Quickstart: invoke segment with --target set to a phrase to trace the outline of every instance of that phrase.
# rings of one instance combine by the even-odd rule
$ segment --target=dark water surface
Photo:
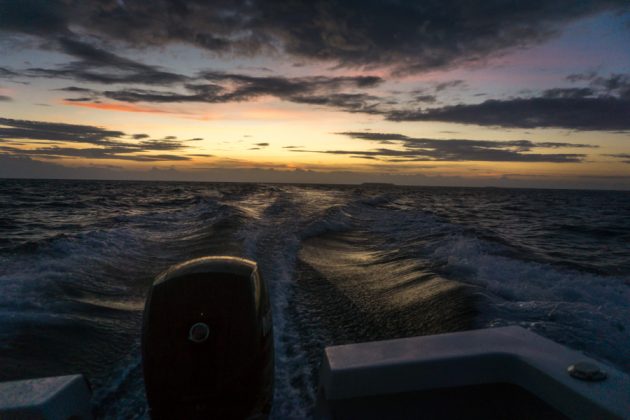
[[[146,418],[139,347],[144,297],[154,277],[171,264],[199,256],[217,254],[238,255],[256,260],[271,289],[276,345],[276,393],[273,416],[279,418],[310,416],[313,404],[318,365],[325,345],[436,333],[491,326],[520,325],[630,372],[630,192],[398,187],[378,187],[24,180],[0,180],[0,380],[83,372],[94,386],[97,413],[102,417]]]

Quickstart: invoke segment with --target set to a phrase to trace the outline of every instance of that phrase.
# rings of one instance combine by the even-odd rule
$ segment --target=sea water
[[[100,418],[147,418],[139,345],[145,296],[155,276],[174,263],[201,256],[223,254],[255,259],[271,291],[276,353],[276,382],[273,418],[310,417],[316,396],[317,376],[323,348],[328,345],[518,324],[630,373],[630,192],[365,186],[219,184],[203,183],[18,180],[0,180],[0,380],[79,373],[84,373],[93,386],[95,410]]]

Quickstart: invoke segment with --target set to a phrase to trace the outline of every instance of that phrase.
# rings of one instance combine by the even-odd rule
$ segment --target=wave
[[[448,323],[459,329],[471,316],[478,327],[517,324],[616,364],[629,372],[630,340],[630,285],[624,270],[629,261],[622,245],[627,226],[614,235],[615,219],[584,230],[565,222],[566,208],[555,208],[558,220],[537,226],[537,232],[526,229],[537,198],[528,193],[484,192],[488,197],[467,191],[434,189],[415,191],[400,189],[367,190],[355,187],[152,183],[86,183],[61,188],[68,198],[83,194],[84,207],[36,205],[51,198],[44,193],[25,195],[0,222],[0,229],[8,234],[0,249],[0,342],[0,357],[16,357],[12,352],[18,344],[30,349],[51,343],[67,365],[84,368],[96,385],[97,410],[100,416],[139,418],[146,416],[137,344],[145,294],[155,275],[173,263],[208,254],[238,255],[256,260],[271,292],[277,361],[274,418],[308,417],[316,397],[317,365],[325,340],[347,334],[346,324],[357,330],[353,338],[362,339],[417,332],[420,323],[424,331],[436,331]],[[600,270],[588,270],[592,261],[575,261],[564,254],[574,251],[587,255],[593,244],[611,246],[612,251],[592,254]],[[69,352],[81,362],[76,364],[62,352],[64,345],[94,349],[92,353]],[[473,290],[476,312],[467,311],[468,297],[462,290]],[[555,203],[546,194],[541,195],[540,213]],[[621,261],[619,276],[605,265]],[[512,195],[520,199],[524,206],[512,204]],[[51,359],[32,366],[61,363]],[[32,218],[17,214],[28,208]],[[558,231],[567,234],[562,240],[554,237]]]
[[[511,243],[504,238],[460,223],[454,223],[431,212],[417,209],[417,202],[404,197],[384,204],[378,200],[350,210],[351,215],[340,215],[339,220],[344,228],[348,226],[345,222],[350,219],[369,235],[368,248],[379,253],[379,264],[392,260],[411,259],[419,262],[421,266],[445,278],[476,287],[479,298],[477,327],[483,327],[520,324],[554,340],[612,362],[626,371],[630,371],[630,349],[626,344],[630,342],[630,282],[626,276],[602,274],[602,270],[594,270],[588,265],[556,260]]]
[[[486,300],[482,308],[479,323],[484,327],[519,324],[557,341],[587,352],[593,356],[610,360],[626,371],[630,371],[630,349],[627,345],[630,341],[630,284],[623,277],[605,276],[527,260],[520,260],[498,255],[502,251],[494,244],[485,242],[475,237],[453,235],[444,239],[442,244],[436,247],[431,255],[432,260],[441,267],[440,271],[456,279],[479,287]]]

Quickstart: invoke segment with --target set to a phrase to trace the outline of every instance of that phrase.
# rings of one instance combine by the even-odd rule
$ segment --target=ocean
[[[240,256],[256,260],[271,292],[276,354],[276,383],[273,418],[300,418],[312,416],[319,366],[324,346],[496,326],[519,325],[630,373],[630,192],[378,186],[277,185],[154,182],[19,180],[0,180],[0,381],[83,372],[93,386],[95,410],[99,418],[147,418],[140,354],[140,332],[145,296],[155,276],[172,264],[200,256],[222,254]]]

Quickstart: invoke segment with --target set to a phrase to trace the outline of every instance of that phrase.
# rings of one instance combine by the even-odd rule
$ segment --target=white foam
[[[303,339],[290,312],[295,284],[294,276],[298,253],[303,238],[331,231],[345,230],[349,227],[350,217],[343,202],[347,200],[337,191],[315,190],[298,187],[278,187],[274,191],[253,195],[251,201],[238,203],[240,208],[246,208],[251,216],[238,231],[237,235],[243,242],[245,256],[257,261],[260,269],[270,288],[273,315],[275,356],[276,361],[275,374],[275,391],[272,418],[305,418],[309,416],[316,398],[316,390],[309,385],[315,382],[313,367],[307,359],[307,351],[302,346]]]
[[[630,370],[630,288],[624,278],[598,275],[543,263],[519,260],[495,254],[497,246],[486,243],[474,237],[457,234],[446,238],[433,250],[432,259],[443,264],[443,269],[454,278],[481,287],[489,305],[482,306],[481,322],[486,326],[520,324],[558,341],[610,360],[620,365],[623,369]]]
[[[554,340],[585,351],[594,356],[610,360],[630,372],[630,278],[607,276],[576,270],[564,266],[505,256],[514,252],[502,245],[477,238],[465,226],[449,223],[430,213],[418,211],[417,201],[400,198],[387,206],[395,211],[395,215],[368,206],[356,218],[373,221],[369,231],[383,239],[378,246],[387,247],[424,262],[444,277],[476,286],[482,300],[478,306],[481,312],[478,321],[478,327],[513,325],[517,324],[534,330]]]
[[[105,277],[89,272],[104,262],[125,256],[129,258],[142,247],[141,235],[131,229],[120,228],[107,231],[96,231],[57,237],[38,247],[36,258],[29,253],[19,255],[7,262],[0,277],[0,285],[3,291],[0,297],[0,303],[10,306],[30,305],[36,309],[50,304],[45,292],[54,292],[60,282],[67,282],[79,277],[82,285],[89,286],[89,282],[99,282],[98,287],[102,287],[104,292],[124,292],[120,285],[113,284]]]

